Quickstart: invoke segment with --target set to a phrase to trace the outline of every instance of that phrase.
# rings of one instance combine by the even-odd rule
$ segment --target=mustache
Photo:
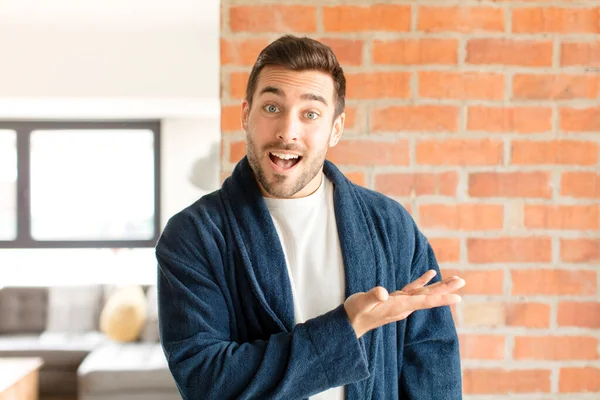
[[[294,152],[302,154],[304,154],[304,150],[305,149],[300,146],[293,144],[283,144],[275,142],[271,143],[269,143],[264,146],[264,149],[268,151],[287,151]]]

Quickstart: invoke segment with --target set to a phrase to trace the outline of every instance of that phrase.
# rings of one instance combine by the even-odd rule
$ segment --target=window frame
[[[17,156],[17,224],[17,234],[15,240],[0,240],[0,249],[4,249],[77,248],[141,248],[154,247],[161,233],[161,204],[160,200],[161,186],[161,181],[160,177],[161,165],[160,143],[161,139],[161,120],[151,120],[86,121],[69,121],[65,120],[55,121],[14,121],[0,120],[0,130],[11,130],[16,132]],[[153,238],[146,240],[35,240],[31,234],[30,168],[31,132],[37,130],[106,130],[109,129],[141,129],[153,131],[154,145],[154,224]]]

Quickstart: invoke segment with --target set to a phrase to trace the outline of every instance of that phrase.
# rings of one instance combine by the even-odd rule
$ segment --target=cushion
[[[159,390],[173,390],[176,394],[176,384],[170,372],[165,355],[160,344],[140,343],[109,343],[96,350],[87,357],[78,369],[80,391],[84,393],[107,392],[134,392],[142,390],[146,391]]]
[[[102,289],[101,285],[86,285],[82,286],[57,286],[48,288],[48,316],[47,320],[46,331],[53,332],[61,332],[82,333],[98,330],[98,322],[102,301]]]
[[[44,287],[5,287],[0,290],[0,333],[39,333],[43,331],[46,325],[47,315],[48,290]]]
[[[115,341],[122,342],[129,342],[137,340],[139,338],[146,321],[147,309],[146,298],[142,287],[138,285],[126,285],[115,290],[109,297],[101,313],[100,320],[100,330],[109,338]]]
[[[157,287],[158,286],[154,285],[148,288],[146,296],[147,300],[147,314],[146,323],[142,332],[140,340],[147,343],[159,343],[158,311],[157,294]]]

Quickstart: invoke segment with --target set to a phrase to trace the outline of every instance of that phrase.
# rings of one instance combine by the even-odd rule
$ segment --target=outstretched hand
[[[426,284],[437,275],[434,270],[430,270],[400,290],[390,293],[383,287],[375,287],[367,292],[356,293],[347,298],[344,304],[345,309],[358,338],[371,330],[386,324],[399,321],[406,318],[414,311],[455,304],[461,302],[461,297],[453,292],[465,286],[465,281],[459,277],[453,276],[431,285]]]

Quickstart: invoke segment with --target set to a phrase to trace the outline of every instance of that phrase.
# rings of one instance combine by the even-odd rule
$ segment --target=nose
[[[299,135],[300,129],[300,121],[292,113],[288,113],[284,118],[281,118],[281,122],[278,128],[277,138],[281,141],[285,143],[293,142],[297,141]]]

